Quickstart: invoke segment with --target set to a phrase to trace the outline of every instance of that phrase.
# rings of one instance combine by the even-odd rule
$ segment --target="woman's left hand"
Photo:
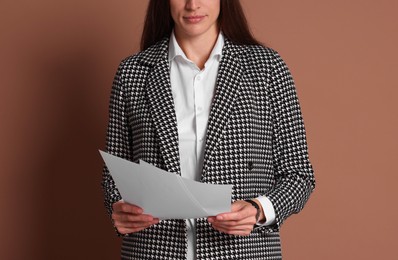
[[[213,228],[219,231],[227,234],[236,235],[248,236],[251,232],[253,228],[257,221],[256,218],[257,211],[255,207],[249,203],[243,200],[239,200],[234,202],[231,206],[231,212],[226,213],[222,213],[216,216],[208,217],[208,222],[212,224]]]

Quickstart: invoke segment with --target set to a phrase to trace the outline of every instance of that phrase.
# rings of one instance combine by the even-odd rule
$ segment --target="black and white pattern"
[[[305,131],[293,80],[287,67],[278,54],[271,49],[260,46],[244,46],[236,45],[226,39],[218,74],[216,90],[209,119],[203,169],[201,181],[207,183],[233,185],[233,200],[249,199],[262,195],[267,195],[275,207],[276,221],[275,226],[255,228],[250,236],[234,236],[221,233],[213,229],[206,219],[197,219],[197,259],[281,259],[279,228],[286,218],[302,209],[315,185],[314,174],[308,158]],[[115,77],[111,95],[109,124],[107,136],[107,151],[112,154],[136,162],[141,159],[168,171],[180,174],[177,126],[169,75],[168,52],[168,39],[164,39],[156,45],[122,61]],[[186,259],[186,228],[184,220],[166,220],[145,230],[123,237],[122,259]],[[111,177],[105,167],[102,182],[105,195],[105,204],[109,214],[112,214],[112,204],[121,199],[120,195]]]

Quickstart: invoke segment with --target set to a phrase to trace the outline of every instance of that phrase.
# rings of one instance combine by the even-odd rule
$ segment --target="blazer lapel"
[[[171,88],[168,58],[168,39],[164,39],[158,47],[153,49],[156,50],[147,56],[149,61],[153,67],[148,76],[147,89],[148,98],[154,124],[160,143],[160,151],[165,163],[166,171],[173,172],[180,174],[179,150],[178,145],[178,137],[177,122]]]
[[[212,157],[217,145],[217,143],[223,131],[234,108],[235,101],[240,91],[241,78],[243,73],[243,68],[238,56],[242,50],[242,48],[230,42],[226,39],[223,52],[222,58],[219,66],[219,70],[217,78],[216,89],[212,107],[210,112],[207,131],[207,135],[204,158],[204,174],[206,171],[206,165]]]

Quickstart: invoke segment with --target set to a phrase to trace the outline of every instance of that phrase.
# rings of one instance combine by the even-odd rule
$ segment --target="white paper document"
[[[141,161],[137,164],[102,151],[99,151],[124,201],[139,206],[144,209],[144,213],[149,214],[160,219],[185,219],[212,216],[226,212],[230,212],[231,206],[231,199],[232,185],[223,185],[207,184],[184,178],[174,173],[170,173],[145,162]]]

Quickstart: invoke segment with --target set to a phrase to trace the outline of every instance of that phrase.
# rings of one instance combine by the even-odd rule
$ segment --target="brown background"
[[[120,241],[115,236],[102,204],[102,193],[100,187],[102,162],[96,149],[104,147],[108,101],[113,76],[120,60],[137,51],[146,1],[53,0],[1,0],[0,31],[0,118],[1,122],[0,145],[0,259],[118,259]],[[254,34],[262,41],[279,51],[289,66],[295,78],[307,128],[310,154],[316,172],[317,189],[302,213],[289,219],[282,229],[284,259],[391,259],[396,257],[396,241],[398,212],[396,184],[398,180],[397,154],[398,111],[397,100],[398,39],[397,0],[278,1],[243,0]]]

